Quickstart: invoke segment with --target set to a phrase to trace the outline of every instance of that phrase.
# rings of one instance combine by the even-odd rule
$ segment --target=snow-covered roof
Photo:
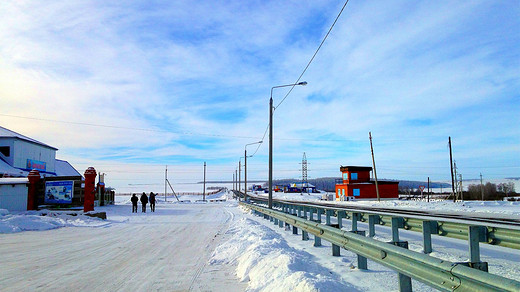
[[[55,171],[57,176],[81,176],[81,174],[69,163],[67,161],[56,159],[55,162]]]
[[[26,178],[0,178],[0,185],[4,185],[19,184],[25,184],[29,183],[29,182],[28,178],[24,177]]]
[[[29,172],[21,170],[17,168],[13,167],[6,162],[1,159],[0,160],[0,174],[6,174],[10,176],[16,176],[25,177],[29,174],[27,173]]]
[[[40,145],[46,147],[56,150],[59,150],[56,148],[26,136],[20,134],[6,128],[0,126],[0,138],[17,138],[23,140]]]

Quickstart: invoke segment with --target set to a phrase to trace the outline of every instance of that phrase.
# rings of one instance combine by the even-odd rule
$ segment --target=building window
[[[342,189],[342,195],[345,196],[345,189]]]
[[[8,146],[0,146],[0,153],[4,155],[5,157],[9,157],[10,155],[10,147]]]
[[[348,180],[348,173],[343,173],[343,180]]]
[[[360,196],[360,189],[353,189],[353,196]]]
[[[351,179],[353,180],[357,180],[358,178],[358,174],[356,173],[351,173]]]

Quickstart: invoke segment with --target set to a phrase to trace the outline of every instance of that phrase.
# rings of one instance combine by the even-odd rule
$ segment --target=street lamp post
[[[273,163],[272,155],[273,149],[273,113],[274,109],[273,104],[273,99],[272,97],[273,93],[273,89],[282,87],[286,87],[300,85],[304,86],[308,83],[304,81],[299,83],[276,86],[275,86],[271,88],[271,93],[269,109],[269,165],[269,185],[268,208],[272,210],[272,192],[273,188],[272,185]]]
[[[256,144],[260,144],[264,142],[262,141],[257,141],[259,142],[250,143],[245,145],[245,149],[244,156],[245,159],[244,164],[244,193],[245,193],[244,197],[244,201],[248,202],[247,201],[247,156],[247,146]],[[248,156],[251,157],[253,156]]]
[[[238,188],[238,192],[240,193],[241,187],[241,158],[239,159],[238,172],[238,180],[237,184]],[[240,194],[239,196],[239,202],[240,200]]]

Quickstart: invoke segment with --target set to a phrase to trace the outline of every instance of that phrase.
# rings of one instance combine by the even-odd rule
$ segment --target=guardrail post
[[[332,244],[332,256],[340,256],[340,246],[336,245],[333,242]],[[329,220],[329,224],[326,225],[336,228],[340,229],[338,224],[330,224],[330,218]],[[328,209],[327,212],[329,211]]]
[[[375,235],[375,224],[379,224],[380,219],[379,215],[369,215],[368,223],[369,225],[369,237],[374,237]]]
[[[478,269],[483,271],[488,272],[488,262],[481,262],[480,257],[480,253],[479,242],[487,242],[488,237],[487,230],[486,226],[468,226],[468,239],[469,243],[470,263],[460,263],[468,266],[472,268]]]
[[[331,224],[331,210],[328,210],[327,208],[326,213],[326,225],[330,226]]]
[[[285,223],[281,220],[279,220],[278,224],[279,222],[278,226],[281,228],[283,228],[284,224],[282,223]]]
[[[312,210],[311,212],[311,218],[310,216],[311,221],[318,223],[321,223],[321,220],[319,216],[320,212],[320,209],[316,209],[317,217],[314,221],[313,216]],[[314,238],[314,247],[317,247],[322,246],[321,239],[319,236],[315,235]]]
[[[357,231],[357,222],[360,218],[360,213],[353,213],[352,216],[352,229],[350,230],[354,231]]]
[[[391,244],[393,244],[400,247],[408,249],[408,242],[406,241],[399,241],[399,228],[403,228],[404,226],[404,219],[401,217],[392,217],[391,223],[392,235],[392,240]],[[400,289],[400,291],[412,291],[412,286],[410,277],[400,273],[398,273],[398,277]]]
[[[399,217],[392,217],[391,222],[392,238],[392,242],[399,242],[399,228],[403,228],[404,224],[404,222],[403,218]]]
[[[317,211],[317,219],[319,223],[321,223],[321,219],[323,212],[324,211],[320,208],[318,208]]]
[[[432,245],[431,236],[433,233],[437,234],[437,221],[429,221],[427,220],[422,222],[423,238],[423,252],[426,254],[430,253],[434,250],[432,250]]]
[[[302,231],[302,240],[305,241],[309,240],[309,236],[307,231],[303,229],[301,229]]]
[[[274,225],[278,225],[278,220],[279,219],[275,218],[272,220],[274,221]]]
[[[362,256],[358,254],[357,255],[358,265],[358,269],[365,270],[367,270],[367,258]],[[366,235],[365,231],[351,231],[349,232],[355,233],[359,235],[366,236]]]
[[[412,288],[411,278],[403,274],[400,274],[399,272],[398,276],[399,288],[400,292],[411,292],[413,291]]]
[[[298,233],[298,228],[296,226],[292,225],[292,233],[293,235],[297,235]],[[297,216],[297,214],[293,214],[293,216]]]
[[[339,229],[341,229],[343,227],[342,224],[342,218],[346,217],[344,215],[344,214],[346,215],[345,213],[347,212],[343,211],[337,211],[337,217]]]

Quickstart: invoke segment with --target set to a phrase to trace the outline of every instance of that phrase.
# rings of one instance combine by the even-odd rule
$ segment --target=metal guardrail
[[[358,266],[366,268],[366,258],[372,260],[399,272],[400,287],[401,291],[411,291],[411,282],[408,277],[413,278],[439,290],[452,291],[520,291],[520,282],[495,275],[473,268],[469,267],[463,263],[455,263],[446,261],[400,247],[398,243],[390,244],[360,235],[355,232],[350,232],[299,217],[295,214],[290,214],[242,202],[240,204],[274,219],[276,224],[282,227],[282,221],[289,225],[302,230],[302,240],[307,232],[318,238],[326,240],[333,244],[333,254],[335,245],[351,251],[358,255]]]
[[[516,229],[511,229],[493,224],[488,224],[480,222],[476,222],[471,224],[454,222],[452,218],[440,218],[438,217],[426,219],[415,218],[427,216],[426,214],[413,216],[405,214],[393,215],[386,215],[382,213],[368,210],[350,210],[339,206],[335,207],[314,205],[308,206],[311,203],[303,202],[296,204],[290,202],[276,201],[273,203],[275,208],[284,205],[292,206],[296,208],[321,209],[324,214],[326,210],[334,210],[334,217],[339,215],[343,218],[348,219],[356,219],[361,222],[368,222],[370,230],[374,230],[374,224],[387,226],[391,226],[392,218],[399,217],[403,218],[402,225],[402,229],[419,232],[424,232],[424,222],[429,222],[431,227],[429,231],[431,235],[436,235],[459,239],[470,240],[469,226],[477,225],[482,226],[479,236],[479,242],[516,249],[520,249],[520,230]],[[264,203],[264,200],[260,198],[254,198],[251,200],[260,203]],[[395,210],[396,214],[400,210]],[[427,248],[424,252],[429,252]],[[372,215],[373,219],[369,220]]]

